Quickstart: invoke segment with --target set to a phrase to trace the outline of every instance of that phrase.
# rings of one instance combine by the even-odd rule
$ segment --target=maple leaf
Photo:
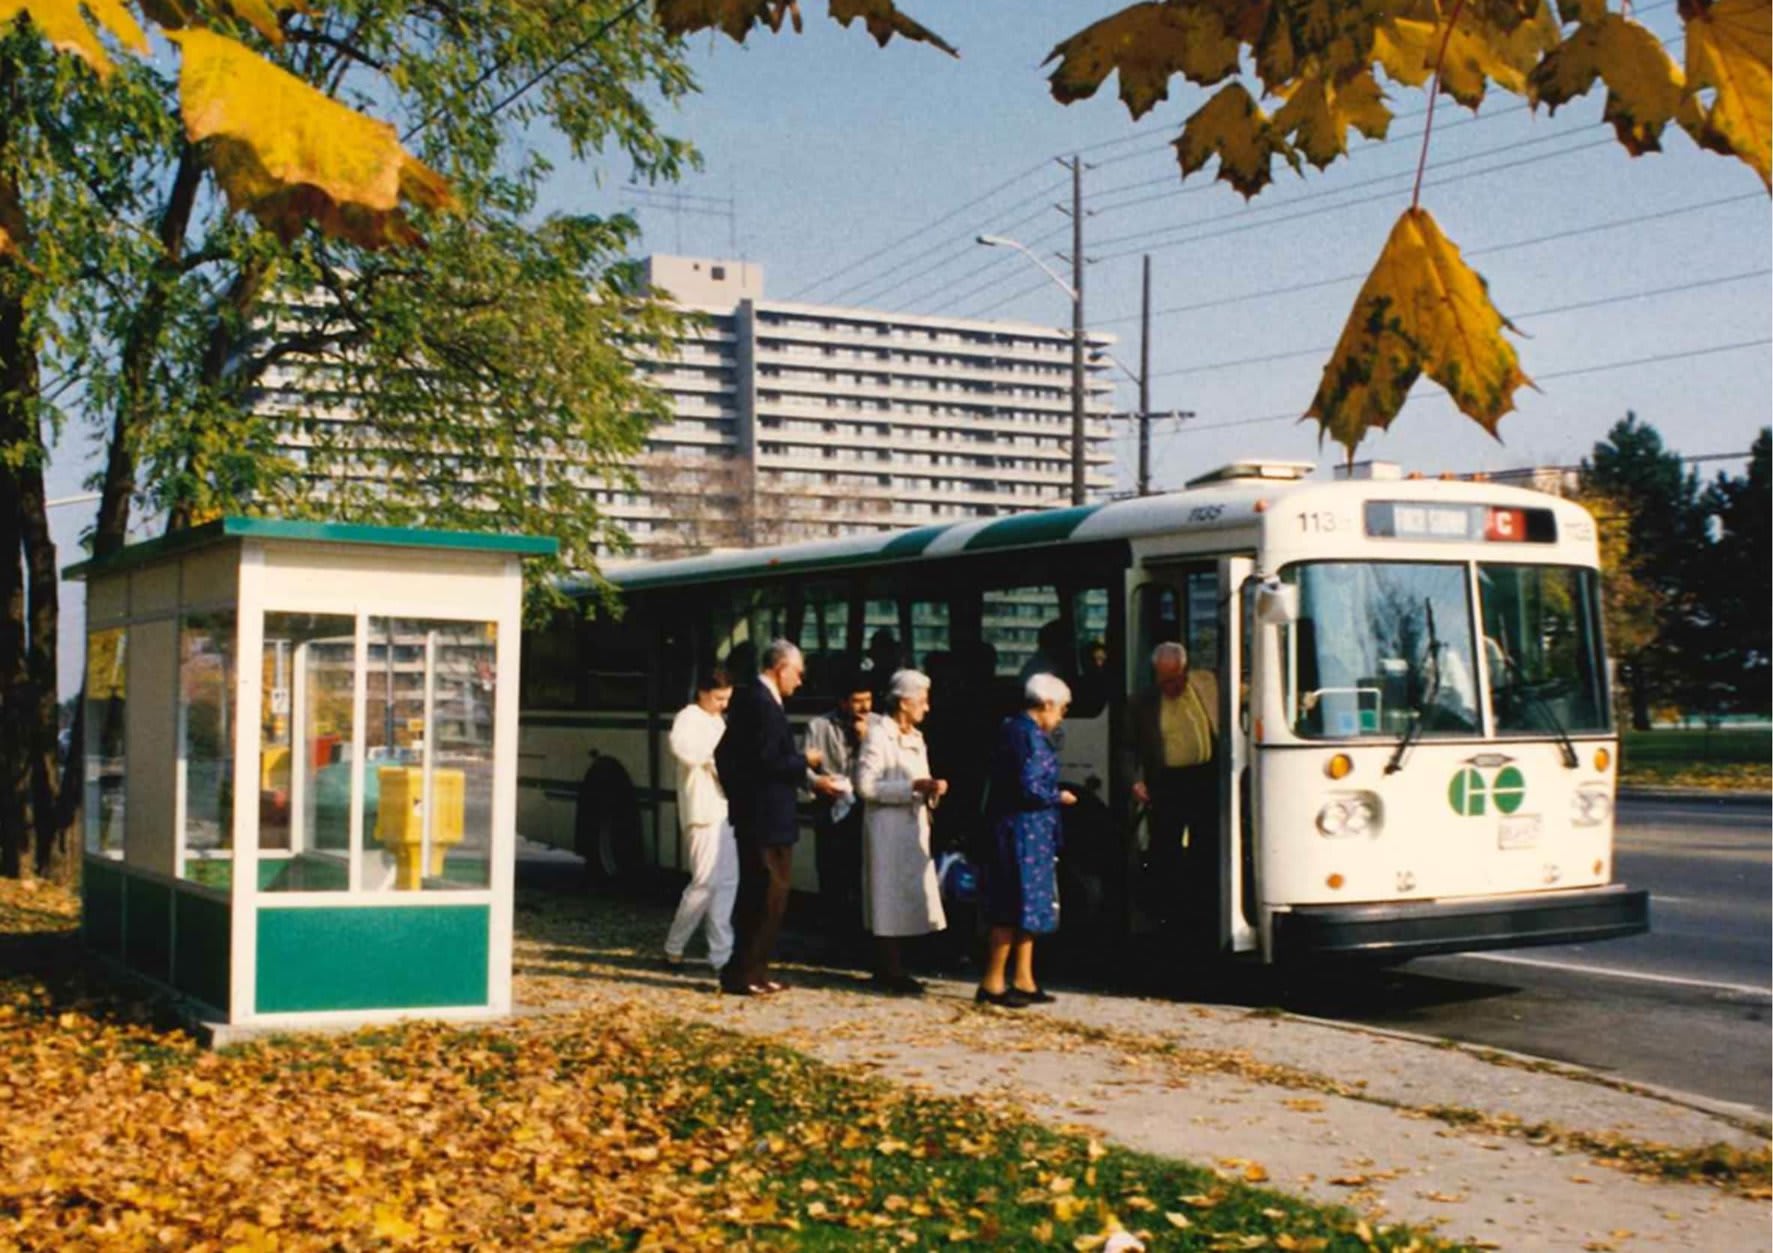
[[[9,24],[21,16],[27,17],[55,47],[80,57],[102,76],[109,73],[112,64],[100,38],[81,11],[83,7],[99,25],[132,51],[145,56],[150,51],[145,33],[121,0],[52,0],[0,0],[0,25]]]
[[[846,27],[859,17],[879,45],[884,47],[894,34],[910,40],[928,43],[957,58],[959,52],[939,36],[899,11],[889,0],[829,0],[830,17]]]
[[[1660,133],[1682,108],[1684,76],[1654,34],[1641,25],[1619,15],[1603,11],[1585,22],[1556,48],[1549,52],[1529,76],[1529,88],[1536,103],[1544,103],[1553,114],[1559,106],[1589,91],[1598,77],[1609,86],[1604,118],[1613,124],[1622,145],[1634,154],[1660,150]]]
[[[1773,191],[1773,73],[1769,72],[1773,50],[1773,11],[1765,0],[1680,0],[1679,10],[1686,25],[1686,82],[1690,93],[1709,90],[1714,93],[1710,106],[1681,120],[1697,142],[1714,151],[1737,156],[1750,165]]]
[[[1481,104],[1489,81],[1517,95],[1526,93],[1527,77],[1545,53],[1560,42],[1559,22],[1544,0],[1538,0],[1535,14],[1510,26],[1482,7],[1459,7],[1450,28],[1434,0],[1418,0],[1406,14],[1385,18],[1375,30],[1372,54],[1393,80],[1412,88],[1426,83],[1440,66],[1440,90],[1474,110]]]
[[[1248,198],[1255,196],[1272,180],[1270,169],[1274,157],[1282,157],[1297,171],[1300,159],[1284,136],[1241,84],[1235,82],[1226,85],[1187,119],[1180,136],[1174,143],[1184,178],[1202,167],[1210,156],[1219,156],[1218,176]]]
[[[403,149],[392,126],[350,110],[236,42],[203,29],[167,33],[183,50],[180,84],[186,135],[194,142],[209,141],[211,164],[230,202],[287,238],[311,220],[329,233],[370,247],[418,243],[419,235],[400,211],[401,201],[442,209],[453,203],[442,178]]]
[[[1140,3],[1129,7],[1074,34],[1054,47],[1043,64],[1060,61],[1049,78],[1051,93],[1061,104],[1092,97],[1110,72],[1119,72],[1120,97],[1135,120],[1168,96],[1169,77],[1178,73],[1203,86],[1211,86],[1237,72],[1239,41],[1228,32],[1221,13],[1206,3]]]
[[[778,33],[786,16],[797,33],[802,30],[802,19],[796,0],[657,0],[655,11],[662,28],[669,34],[678,36],[716,27],[741,44],[759,22]]]
[[[1289,88],[1284,105],[1275,113],[1274,128],[1290,136],[1296,150],[1320,170],[1347,152],[1347,130],[1354,129],[1370,139],[1382,139],[1386,135],[1392,115],[1384,102],[1386,96],[1369,68],[1338,84],[1322,73],[1305,76]]]
[[[1352,452],[1369,430],[1389,427],[1419,375],[1425,373],[1444,387],[1460,409],[1494,435],[1500,418],[1514,408],[1513,392],[1530,381],[1520,369],[1515,351],[1500,332],[1513,327],[1493,307],[1481,276],[1471,270],[1428,212],[1414,207],[1401,215],[1357,299],[1306,417],[1317,419],[1322,429]]]

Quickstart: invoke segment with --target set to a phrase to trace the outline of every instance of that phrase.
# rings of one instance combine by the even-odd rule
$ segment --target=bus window
[[[647,634],[633,611],[619,621],[601,614],[587,624],[583,652],[586,708],[602,711],[620,710],[645,711],[647,704],[647,679],[651,661]]]
[[[1208,565],[1183,568],[1169,567],[1154,572],[1154,580],[1138,587],[1135,597],[1139,650],[1133,674],[1133,691],[1145,691],[1152,683],[1149,658],[1158,644],[1178,641],[1188,650],[1190,666],[1216,672],[1220,659],[1219,581],[1216,569]]]
[[[1568,567],[1484,564],[1478,568],[1484,649],[1496,728],[1500,733],[1539,732],[1561,728],[1567,731],[1604,732],[1610,729],[1594,571]]]
[[[582,611],[576,606],[555,610],[545,627],[524,635],[521,658],[521,703],[525,710],[576,710],[583,707],[581,648],[581,636],[585,628]]]
[[[1074,593],[1072,618],[1076,640],[1077,669],[1073,688],[1072,717],[1095,717],[1107,706],[1111,694],[1110,679],[1112,659],[1119,649],[1114,648],[1109,633],[1109,593],[1105,587],[1080,588]]]
[[[1458,563],[1323,562],[1290,566],[1282,575],[1300,586],[1301,613],[1294,629],[1294,690],[1289,695],[1297,735],[1316,738],[1397,737],[1418,717],[1427,734],[1476,735],[1482,729],[1476,690],[1472,619],[1466,568]]]
[[[1137,653],[1132,678],[1134,692],[1143,692],[1151,686],[1152,676],[1148,660],[1157,645],[1168,642],[1180,642],[1183,632],[1182,604],[1180,595],[1175,587],[1166,582],[1149,582],[1139,586],[1135,593],[1135,610],[1137,626]]]
[[[1046,667],[1068,679],[1075,673],[1075,660],[1041,654],[1041,631],[1050,623],[1059,621],[1060,603],[1057,590],[1049,584],[986,590],[983,595],[981,618],[981,638],[995,649],[995,673],[1001,677],[1022,677],[1030,666]]]
[[[949,654],[952,648],[949,605],[943,600],[919,600],[909,601],[911,664],[925,671],[930,670],[932,653]]]
[[[759,652],[773,640],[782,637],[788,629],[786,596],[780,586],[759,588],[732,588],[716,595],[712,608],[711,637],[715,661],[726,669],[735,684],[757,676]]]
[[[806,663],[805,696],[835,700],[841,685],[849,681],[847,677],[860,660],[849,653],[850,590],[846,583],[811,583],[800,589],[800,619],[796,642],[801,649]]]
[[[1219,585],[1216,570],[1190,570],[1185,577],[1187,623],[1185,643],[1189,653],[1190,666],[1206,670],[1217,670],[1220,657]]]

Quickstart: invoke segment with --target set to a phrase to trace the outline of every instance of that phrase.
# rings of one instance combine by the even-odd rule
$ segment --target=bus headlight
[[[1603,824],[1612,816],[1613,802],[1610,793],[1604,788],[1579,788],[1572,796],[1572,823],[1578,827],[1591,827]]]
[[[1321,809],[1315,822],[1322,835],[1333,838],[1377,836],[1382,828],[1382,805],[1377,795],[1369,792],[1335,794]]]

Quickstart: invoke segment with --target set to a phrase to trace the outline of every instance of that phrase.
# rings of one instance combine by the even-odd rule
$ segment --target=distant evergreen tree
[[[1773,544],[1770,540],[1770,517],[1773,513],[1773,487],[1769,464],[1773,451],[1773,429],[1762,428],[1752,447],[1745,476],[1720,473],[1702,492],[1696,504],[1708,543],[1692,570],[1694,612],[1690,682],[1702,690],[1694,693],[1695,703],[1707,711],[1766,713],[1773,707],[1773,670]]]
[[[1627,557],[1632,575],[1654,598],[1655,631],[1635,647],[1615,645],[1621,680],[1629,696],[1632,726],[1640,731],[1650,728],[1652,702],[1691,694],[1683,651],[1694,646],[1693,566],[1704,540],[1698,477],[1685,470],[1678,454],[1666,448],[1656,428],[1629,411],[1583,461],[1583,489],[1613,503],[1625,516],[1602,517],[1602,526],[1623,526],[1628,537]]]

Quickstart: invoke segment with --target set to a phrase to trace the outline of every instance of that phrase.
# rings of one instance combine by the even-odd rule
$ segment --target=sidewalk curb
[[[1690,787],[1620,786],[1615,794],[1619,800],[1684,800],[1707,801],[1722,805],[1743,806],[1773,806],[1773,791],[1719,790]]]
[[[1477,1045],[1448,1038],[1396,1029],[1357,1024],[1286,1012],[1283,1018],[1320,1027],[1418,1045],[1442,1051],[1454,1050],[1481,1062],[1503,1057],[1536,1072],[1575,1082],[1587,1083],[1613,1091],[1664,1102],[1728,1122],[1739,1130],[1773,1138],[1773,1116],[1752,1106],[1638,1081],[1622,1079],[1598,1069],[1488,1045]]]

